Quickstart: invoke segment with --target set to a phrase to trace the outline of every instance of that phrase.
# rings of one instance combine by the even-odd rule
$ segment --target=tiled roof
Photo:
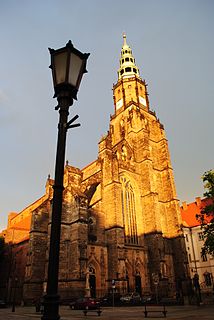
[[[32,216],[31,214],[29,215],[28,216],[23,218],[23,219],[12,226],[13,229],[22,230],[30,231],[31,221]]]
[[[211,200],[209,199],[203,199],[197,198],[200,199],[199,204],[197,201],[184,205],[183,205],[180,207],[183,224],[184,226],[188,227],[192,227],[199,226],[200,224],[200,222],[196,219],[196,215],[199,214],[200,214],[201,210],[208,205],[211,204]]]

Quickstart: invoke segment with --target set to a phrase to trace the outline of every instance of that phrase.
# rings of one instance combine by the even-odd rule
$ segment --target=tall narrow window
[[[207,260],[207,255],[205,253],[201,252],[201,257],[203,262],[206,262]]]
[[[206,286],[211,286],[212,284],[211,274],[209,272],[205,272],[204,275],[205,282]]]
[[[122,208],[123,220],[125,236],[125,242],[128,244],[138,244],[137,225],[136,217],[135,200],[135,196],[130,181],[128,181],[125,177],[121,177],[122,189],[121,193],[122,199]]]

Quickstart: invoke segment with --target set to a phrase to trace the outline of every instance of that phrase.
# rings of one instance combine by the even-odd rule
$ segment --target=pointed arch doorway
[[[89,282],[90,290],[90,294],[92,298],[96,298],[96,280],[95,269],[91,266],[89,266]]]
[[[135,278],[135,291],[139,293],[141,297],[142,293],[141,278],[141,276],[140,275],[136,275]]]

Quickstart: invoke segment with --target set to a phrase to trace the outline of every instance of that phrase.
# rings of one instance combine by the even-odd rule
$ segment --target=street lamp
[[[58,101],[58,106],[54,109],[59,110],[58,136],[55,169],[55,179],[54,186],[51,225],[51,229],[49,251],[48,276],[47,279],[47,292],[44,298],[44,312],[41,320],[56,320],[60,319],[59,312],[58,278],[59,264],[60,242],[61,220],[62,205],[64,168],[65,156],[66,138],[67,130],[81,125],[79,124],[72,124],[78,117],[78,115],[75,116],[68,122],[69,108],[73,103],[73,99],[77,99],[77,94],[82,77],[86,70],[86,64],[89,54],[83,53],[73,47],[73,46],[70,40],[66,46],[57,50],[49,49],[51,57],[51,65],[54,88],[54,97],[56,97]]]
[[[73,98],[77,100],[76,96],[78,91],[83,74],[86,72],[86,64],[89,54],[82,53],[78,50],[74,48],[71,41],[69,40],[65,47],[61,48],[57,50],[49,49],[51,56],[51,64],[50,68],[52,69],[53,82],[55,91],[54,97],[57,97],[61,95],[62,91],[67,90],[69,91],[69,95],[73,100]]]
[[[13,295],[12,308],[12,312],[15,312],[16,300],[16,291],[18,282],[18,278],[16,277],[15,276],[14,283],[14,288]]]

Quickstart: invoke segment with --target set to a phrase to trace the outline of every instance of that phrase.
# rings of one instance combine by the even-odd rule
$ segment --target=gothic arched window
[[[125,177],[121,177],[122,188],[121,192],[122,202],[122,209],[123,221],[125,237],[125,243],[130,244],[138,244],[137,225],[136,216],[135,201],[135,197],[133,189],[131,184],[129,180],[128,181]]]

